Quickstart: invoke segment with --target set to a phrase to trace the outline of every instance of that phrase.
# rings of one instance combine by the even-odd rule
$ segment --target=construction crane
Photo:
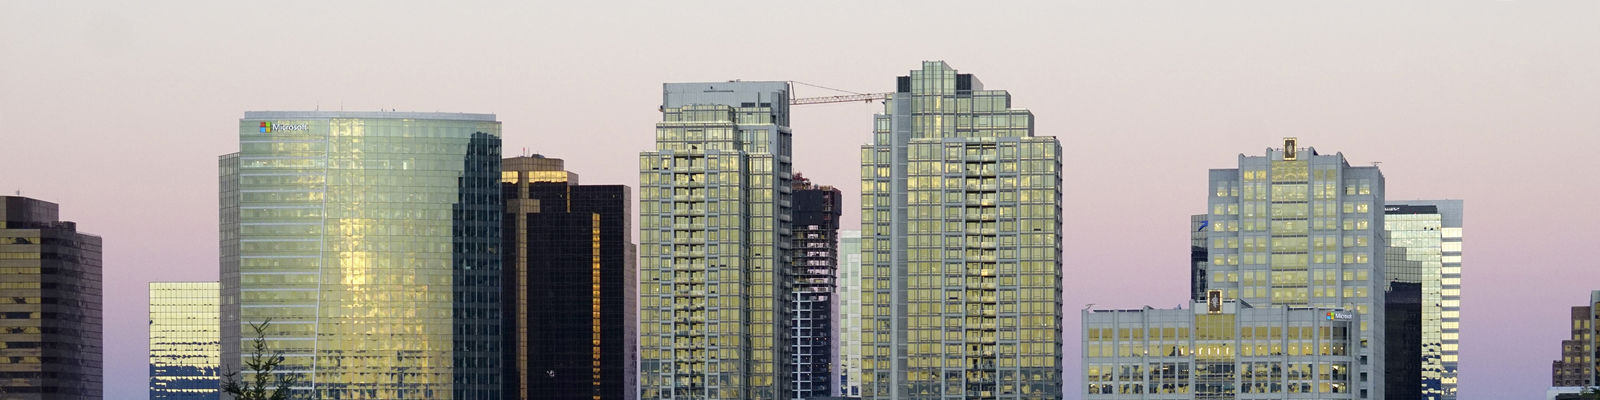
[[[794,98],[790,98],[790,105],[801,105],[834,103],[855,102],[868,102],[885,100],[893,93],[861,93],[833,88],[797,81],[789,81],[789,83],[802,85],[844,93],[850,93],[846,95],[816,97]]]
[[[870,93],[866,94],[858,94],[818,97],[794,98],[789,100],[791,105],[804,105],[833,103],[856,102],[856,101],[865,102],[880,101],[885,100],[893,93]]]

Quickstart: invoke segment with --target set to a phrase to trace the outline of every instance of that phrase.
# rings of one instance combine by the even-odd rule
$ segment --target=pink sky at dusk
[[[461,5],[429,2],[0,2],[0,190],[60,203],[62,216],[105,240],[106,398],[142,400],[147,392],[146,282],[166,280],[214,280],[217,276],[216,156],[237,150],[237,120],[245,110],[378,110],[498,113],[507,156],[528,149],[564,160],[588,182],[637,185],[637,152],[651,148],[663,81],[794,80],[862,92],[892,92],[894,79],[926,60],[941,60],[1013,95],[1013,105],[1034,111],[1038,134],[1059,136],[1064,149],[1065,357],[1069,394],[1079,385],[1079,309],[1091,302],[1102,308],[1173,307],[1187,297],[1188,215],[1204,211],[1207,168],[1235,168],[1237,154],[1259,155],[1288,135],[1324,153],[1342,152],[1356,166],[1381,161],[1391,199],[1465,199],[1461,388],[1464,400],[1534,398],[1549,384],[1550,365],[1567,333],[1566,312],[1600,286],[1596,257],[1600,122],[1600,1],[1296,2],[840,2],[768,4],[755,2],[507,3]],[[857,146],[868,141],[875,104],[848,103],[794,108],[796,169],[815,181],[852,191],[857,185]],[[847,226],[858,221],[854,196],[847,196]],[[797,85],[800,97],[835,94]]]

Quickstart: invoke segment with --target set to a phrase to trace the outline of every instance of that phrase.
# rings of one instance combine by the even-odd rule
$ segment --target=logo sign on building
[[[1297,138],[1293,137],[1284,137],[1284,150],[1283,160],[1297,160]]]
[[[1209,314],[1220,314],[1222,311],[1222,292],[1219,290],[1211,290],[1207,292],[1207,305]]]
[[[280,121],[275,122],[267,121],[261,121],[258,126],[259,133],[272,133],[275,131],[304,131],[308,129],[308,125],[304,123],[287,123]]]
[[[1332,321],[1348,321],[1353,319],[1353,313],[1348,312],[1344,311],[1330,311],[1326,313],[1326,319]]]

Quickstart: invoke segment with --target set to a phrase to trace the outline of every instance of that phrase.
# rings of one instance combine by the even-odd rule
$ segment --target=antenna
[[[1374,161],[1370,163],[1372,164],[1372,166],[1376,167],[1383,162],[1381,161]]]

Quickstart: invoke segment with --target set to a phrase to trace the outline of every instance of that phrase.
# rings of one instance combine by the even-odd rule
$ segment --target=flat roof
[[[364,119],[416,119],[496,122],[496,114],[435,112],[406,112],[384,111],[246,111],[243,118],[248,120],[287,119],[336,119],[341,118]]]

